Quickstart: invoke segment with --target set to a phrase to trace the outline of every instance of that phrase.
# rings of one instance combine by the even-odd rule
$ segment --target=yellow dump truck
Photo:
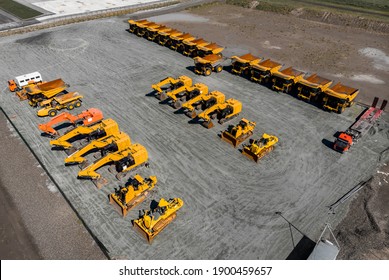
[[[20,100],[24,100],[28,99],[30,106],[35,107],[39,104],[38,103],[44,100],[52,98],[57,95],[63,93],[69,86],[61,79],[57,79],[52,81],[39,84],[32,85],[27,87],[21,91],[17,92],[18,97],[19,96]]]
[[[332,81],[328,79],[321,77],[316,74],[312,75],[305,79],[305,78],[301,79],[297,84],[297,98],[313,102],[318,101],[319,99],[322,95],[329,87],[332,83]]]
[[[232,67],[231,71],[233,74],[242,75],[248,77],[252,76],[251,75],[251,70],[252,66],[258,64],[261,60],[261,58],[254,56],[250,53],[240,56],[233,56],[231,57]]]
[[[283,70],[273,72],[273,76],[272,81],[273,82],[272,89],[278,91],[284,92],[287,93],[291,93],[296,84],[301,80],[302,80],[305,74],[304,72],[297,70],[292,67],[290,67]]]
[[[209,43],[211,44],[203,45],[197,45],[197,56],[204,57],[208,55],[215,54],[215,55],[220,54],[220,57],[222,57],[222,55],[221,53],[224,49],[225,48],[215,43]]]
[[[200,46],[206,45],[210,43],[201,38],[197,38],[199,39],[191,40],[185,40],[182,42],[183,46],[183,54],[190,57],[196,57],[197,55],[197,48]]]
[[[182,32],[176,29],[170,29],[172,30],[164,31],[159,31],[156,40],[157,43],[161,45],[169,47],[171,43],[171,36],[178,36],[182,34]]]
[[[251,80],[259,83],[264,84],[268,83],[272,76],[274,72],[278,71],[282,66],[283,65],[279,63],[268,59],[266,60],[258,63],[252,66],[251,71]]]
[[[201,75],[210,76],[213,71],[218,73],[222,71],[223,69],[222,62],[224,61],[223,57],[218,54],[209,54],[211,55],[207,55],[204,57],[199,57],[199,56],[194,58],[194,62],[195,66],[194,71],[197,74]]]
[[[139,30],[152,23],[145,19],[141,20],[130,20],[132,19],[128,20],[129,26],[129,32],[133,33],[137,35],[138,35]]]
[[[171,42],[169,46],[171,49],[176,50],[181,53],[183,53],[184,49],[184,46],[183,41],[185,40],[188,42],[192,41],[196,39],[197,38],[189,33],[185,33],[178,36],[172,35],[170,36],[171,40]]]
[[[171,28],[164,25],[155,24],[147,27],[147,31],[145,33],[144,37],[151,41],[156,41],[159,32],[166,32],[170,30],[171,30]]]
[[[48,116],[53,117],[57,115],[58,111],[62,110],[66,108],[68,110],[73,110],[76,106],[76,108],[81,106],[82,104],[82,100],[80,100],[84,97],[77,92],[72,92],[58,96],[55,97],[49,100],[42,101],[40,104],[43,108],[38,111],[37,114],[40,117]]]
[[[338,83],[325,90],[322,102],[323,109],[340,113],[344,112],[345,108],[353,105],[355,99],[359,93],[359,89],[352,88],[344,85],[340,83]]]

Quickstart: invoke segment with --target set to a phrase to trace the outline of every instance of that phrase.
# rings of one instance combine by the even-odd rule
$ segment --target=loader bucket
[[[214,125],[212,121],[210,120],[208,121],[204,121],[200,124],[203,124],[201,125],[207,128],[208,129],[212,128],[213,126],[214,128]]]

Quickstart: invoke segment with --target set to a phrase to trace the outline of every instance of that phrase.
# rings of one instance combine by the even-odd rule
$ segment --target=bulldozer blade
[[[124,218],[129,213],[126,210],[126,208],[122,208],[113,197],[113,194],[110,194],[109,197],[109,202],[118,213]]]
[[[98,179],[93,179],[92,181],[98,189],[100,189],[107,184],[108,184],[108,180],[105,178],[102,177]]]
[[[235,149],[238,146],[253,134],[251,131],[245,134],[240,136],[241,137],[236,138],[228,132],[227,133],[226,131],[221,134],[222,141],[223,140],[228,143],[229,143],[234,146]]]
[[[253,159],[254,161],[258,163],[258,161],[262,158],[267,154],[273,150],[275,148],[272,146],[266,149],[265,149],[258,154],[255,154],[253,153],[249,150],[243,149],[243,151],[242,153],[249,158]]]
[[[152,244],[153,239],[169,224],[176,218],[177,214],[175,213],[174,213],[165,219],[157,223],[153,228],[153,234],[150,234],[142,229],[137,223],[134,223],[134,229],[140,233],[148,242],[150,244]]]
[[[127,207],[122,207],[122,206],[118,204],[118,202],[114,199],[112,193],[109,197],[109,201],[116,211],[124,217],[134,208],[139,204],[145,200],[149,193],[147,190],[146,192],[131,200],[127,205]]]
[[[205,121],[201,123],[202,125],[203,126],[207,128],[208,129],[209,129],[213,127],[214,127],[214,126],[213,122],[209,120],[210,121]]]

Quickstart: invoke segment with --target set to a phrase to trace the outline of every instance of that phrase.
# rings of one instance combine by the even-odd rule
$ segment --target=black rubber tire
[[[215,71],[216,73],[220,73],[223,69],[222,65],[218,65],[215,67]]]
[[[70,104],[68,104],[67,107],[68,110],[73,110],[74,108],[74,104],[72,103]]]
[[[76,108],[80,107],[82,105],[81,101],[76,101],[74,105]]]
[[[212,71],[212,69],[207,67],[207,68],[204,69],[204,75],[207,76],[211,75]]]
[[[48,115],[48,116],[53,117],[57,115],[57,111],[53,109],[51,110],[49,110]]]

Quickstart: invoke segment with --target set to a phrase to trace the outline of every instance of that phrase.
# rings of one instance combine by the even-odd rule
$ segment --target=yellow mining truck
[[[322,102],[323,109],[336,112],[340,114],[340,113],[344,112],[345,108],[353,105],[355,99],[359,93],[359,89],[352,88],[339,83],[336,84],[325,90]]]
[[[250,77],[251,76],[251,72],[252,66],[258,64],[262,59],[252,55],[253,54],[249,53],[241,56],[232,56],[231,59],[232,63],[232,67],[231,72],[234,74]]]
[[[154,209],[144,211],[144,215],[141,215],[139,219],[134,220],[133,224],[135,229],[151,244],[154,238],[169,224],[176,218],[176,213],[185,203],[179,198],[174,198],[167,201],[162,198],[159,202],[157,207]]]
[[[265,155],[273,150],[275,145],[278,141],[278,137],[264,133],[260,139],[250,141],[250,144],[244,147],[242,154],[253,160],[257,162]]]
[[[145,33],[144,37],[151,41],[156,41],[156,40],[158,36],[158,32],[165,32],[171,30],[171,28],[164,25],[154,24],[156,25],[152,25],[148,27],[147,26],[147,30]]]
[[[41,102],[39,106],[44,107],[38,111],[37,114],[39,117],[43,117],[48,116],[53,117],[57,115],[58,111],[60,111],[66,108],[68,110],[73,110],[73,109],[81,106],[82,104],[82,100],[80,100],[84,97],[77,92],[71,92],[69,93],[54,97],[54,98],[47,100]]]
[[[92,141],[81,148],[75,152],[71,154],[64,160],[66,165],[73,164],[82,164],[82,169],[88,165],[88,160],[83,156],[92,152],[100,152],[103,157],[109,152],[114,152],[128,148],[131,144],[130,138],[127,134],[123,132],[119,132],[119,133],[102,137]]]
[[[159,31],[156,40],[157,43],[161,45],[169,47],[169,46],[171,43],[171,36],[178,36],[182,34],[182,32],[176,29],[170,29],[172,30],[164,31]]]
[[[313,102],[318,101],[324,92],[326,90],[327,90],[332,83],[332,81],[328,79],[321,77],[316,74],[312,75],[305,79],[305,78],[301,79],[297,84],[297,98],[302,99],[309,102],[309,101]]]
[[[278,71],[282,66],[283,65],[279,63],[268,59],[252,66],[251,73],[251,80],[259,83],[264,84],[268,83],[272,76],[274,72]]]
[[[119,173],[115,176],[118,179],[122,178],[123,174],[133,169],[147,164],[148,156],[147,151],[145,147],[137,143],[135,143],[123,150],[108,154],[92,163],[88,166],[81,170],[78,174],[78,178],[88,178],[92,180],[99,189],[108,181],[106,179],[102,178],[101,174],[97,173],[96,170],[106,165],[111,164],[115,165],[108,170],[111,172],[117,171]]]
[[[128,214],[128,212],[144,200],[149,194],[153,190],[157,183],[157,176],[151,176],[145,179],[138,174],[137,174],[132,178],[131,178],[124,187],[121,187],[114,192],[109,195],[109,201],[116,211],[124,217]]]
[[[182,53],[187,56],[192,57],[196,57],[197,55],[197,47],[209,44],[209,42],[201,38],[197,38],[199,39],[191,40],[185,40],[182,42],[183,46],[183,50]]]
[[[287,93],[291,93],[296,84],[301,80],[302,80],[305,74],[304,72],[297,70],[292,67],[290,67],[281,71],[277,71],[273,72],[273,76],[272,81],[273,82],[272,89],[276,91],[281,91]]]
[[[203,93],[197,96],[182,104],[182,107],[186,115],[191,118],[195,118],[197,115],[196,110],[204,110],[216,104],[220,104],[225,103],[225,96],[222,92],[218,91],[213,91],[208,94]]]
[[[139,31],[139,30],[152,23],[147,20],[143,19],[144,20],[130,20],[132,19],[128,20],[129,26],[129,32],[133,33],[137,35]]]
[[[235,126],[229,126],[221,135],[221,139],[231,144],[236,148],[239,144],[243,142],[253,134],[254,129],[256,125],[256,123],[248,120],[244,118],[242,118],[240,122]]]
[[[189,33],[185,33],[178,36],[172,35],[169,37],[171,38],[170,41],[171,42],[169,46],[171,49],[176,50],[181,53],[183,53],[184,49],[184,46],[183,41],[185,40],[188,42],[192,41],[196,39],[197,38]]]
[[[219,73],[223,70],[222,62],[223,64],[224,58],[219,54],[209,54],[211,55],[207,55],[204,57],[196,57],[194,58],[194,62],[195,66],[194,71],[197,74],[207,76],[211,75],[212,71]]]
[[[198,118],[203,120],[202,125],[208,129],[214,126],[212,119],[218,119],[218,122],[221,124],[239,115],[242,109],[242,104],[240,101],[230,98],[224,103],[220,104],[216,104],[208,108],[198,115]]]
[[[197,45],[196,56],[204,57],[208,55],[215,54],[220,54],[220,57],[222,57],[222,55],[221,53],[224,49],[225,48],[215,43],[210,43],[206,45]]]
[[[69,85],[65,83],[62,79],[57,79],[52,81],[34,85],[28,86],[21,91],[17,92],[18,97],[19,96],[20,100],[24,100],[28,99],[30,106],[34,107],[38,106],[41,101],[47,100],[65,92]]]

